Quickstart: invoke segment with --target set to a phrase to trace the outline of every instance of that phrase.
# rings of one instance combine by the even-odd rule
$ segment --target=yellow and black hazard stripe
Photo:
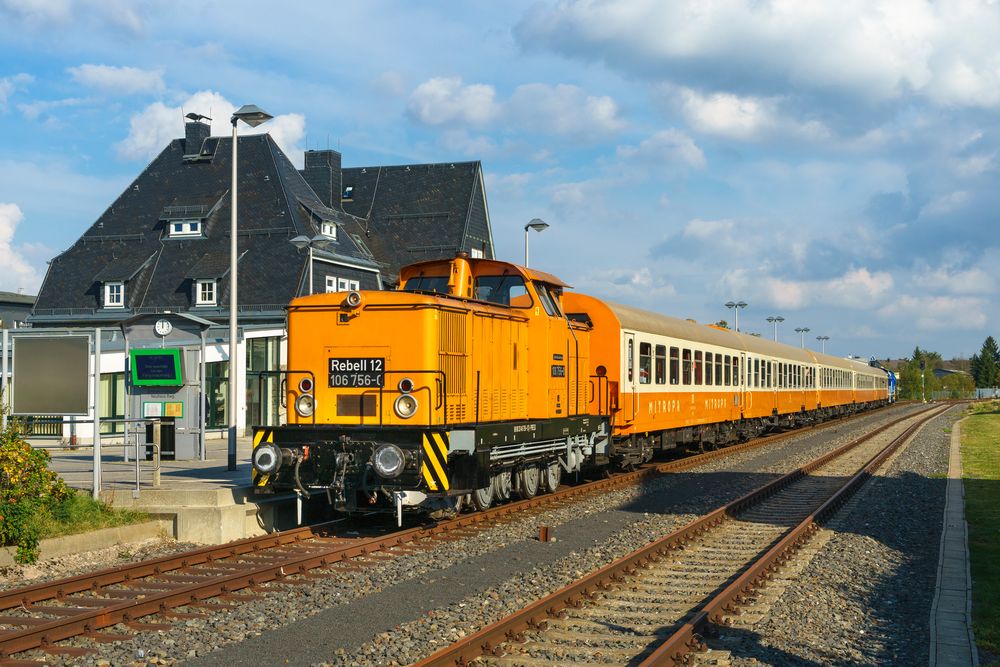
[[[450,487],[447,472],[447,460],[449,444],[449,438],[447,433],[431,433],[422,435],[423,460],[421,466],[421,473],[430,491],[448,491]]]
[[[273,443],[274,439],[274,429],[261,428],[255,431],[253,444],[255,450],[262,442]],[[260,487],[266,486],[270,478],[270,474],[261,474],[251,465],[252,477],[252,482],[253,486]]]

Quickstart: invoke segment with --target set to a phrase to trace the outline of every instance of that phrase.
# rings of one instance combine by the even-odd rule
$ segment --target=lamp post
[[[748,303],[741,301],[736,302],[730,301],[724,304],[728,309],[734,309],[735,313],[734,329],[738,334],[739,330],[739,309],[747,307]]]
[[[528,267],[529,263],[529,253],[528,249],[529,241],[529,229],[533,229],[537,232],[541,232],[549,227],[549,224],[538,218],[534,218],[529,223],[525,225],[524,230],[525,234],[524,241],[525,257],[523,266]]]
[[[329,243],[331,239],[321,234],[317,234],[311,238],[304,235],[296,236],[289,241],[298,248],[308,248],[308,283],[309,283],[308,296],[314,293],[313,284],[313,252],[314,248],[321,247]]]
[[[830,338],[829,336],[821,335],[822,336],[817,336],[816,339],[821,342],[821,352],[825,354],[825,348],[826,340],[827,342]]]
[[[766,322],[772,323],[773,327],[773,340],[777,342],[777,328],[779,323],[783,322],[785,318],[779,315],[780,316],[770,316],[766,318]]]
[[[809,332],[811,330],[807,327],[795,328],[795,332],[800,334],[800,347],[804,349],[804,334]]]
[[[228,361],[229,382],[228,470],[233,471],[237,470],[237,449],[236,444],[238,391],[236,354],[237,346],[237,316],[238,298],[237,255],[238,251],[237,236],[237,208],[238,204],[237,191],[238,180],[237,175],[238,122],[242,121],[254,128],[273,117],[255,105],[244,105],[231,116],[232,132],[232,190],[230,232],[231,236],[230,253],[230,303]]]

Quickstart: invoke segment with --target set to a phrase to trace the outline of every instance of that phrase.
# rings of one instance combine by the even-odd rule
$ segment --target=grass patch
[[[1000,568],[996,567],[1000,560],[1000,403],[991,402],[976,405],[972,413],[962,424],[962,456],[966,497],[966,516],[969,528],[969,542],[973,588],[973,626],[976,640],[984,659],[984,664],[1000,665]]]
[[[131,510],[115,509],[105,503],[95,500],[86,492],[73,491],[63,500],[53,503],[41,510],[36,518],[42,539],[56,537],[137,523],[148,520],[148,515],[142,512]]]

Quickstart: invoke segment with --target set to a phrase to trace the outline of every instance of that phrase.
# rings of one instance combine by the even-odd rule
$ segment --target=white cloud
[[[977,267],[962,269],[949,265],[945,265],[933,268],[921,261],[914,269],[912,281],[914,285],[924,287],[929,293],[940,292],[963,295],[982,295],[994,293],[996,289],[996,278],[988,271]]]
[[[677,296],[677,290],[671,283],[662,277],[663,273],[659,271],[654,271],[644,265],[640,267],[622,268],[586,272],[575,281],[574,290],[616,302],[632,304],[660,312],[669,312],[669,308],[664,302]]]
[[[127,66],[120,67],[104,65],[83,64],[77,67],[72,67],[67,70],[79,84],[98,89],[104,92],[115,94],[155,93],[164,90],[164,83],[162,77],[162,70],[151,71]]]
[[[997,107],[1000,103],[1000,53],[996,48],[996,36],[1000,31],[1000,15],[994,2],[934,2],[930,0],[846,0],[834,3],[727,0],[705,4],[702,0],[563,2],[553,5],[536,5],[515,29],[515,36],[527,47],[547,49],[589,60],[602,60],[631,74],[657,77],[666,72],[724,90],[736,79],[747,89],[773,90],[776,86],[846,93],[876,101],[899,98],[914,93],[945,106]],[[715,82],[708,79],[718,71]]]
[[[682,88],[678,93],[683,114],[692,127],[706,133],[743,141],[755,141],[777,134],[791,135],[803,139],[816,141],[829,139],[831,135],[829,128],[817,121],[800,122],[782,113],[780,107],[782,99],[778,97],[766,97],[740,96],[728,93],[703,95],[689,88]]]
[[[616,132],[624,128],[625,124],[618,115],[618,108],[613,99],[607,96],[591,96],[577,86],[565,84],[553,85],[535,83],[518,86],[504,109],[525,128],[569,135],[595,134],[604,135]]]
[[[8,106],[8,101],[11,95],[22,86],[33,81],[34,77],[25,73],[21,73],[13,76],[0,78],[0,111],[6,111]]]
[[[996,152],[986,154],[979,154],[953,160],[951,165],[954,172],[959,176],[965,178],[977,176],[982,174],[995,168]]]
[[[894,283],[892,275],[887,272],[871,272],[866,268],[848,270],[842,275],[831,279],[818,281],[798,281],[775,278],[766,278],[762,284],[765,300],[778,308],[799,309],[812,305],[819,304],[857,308],[869,307],[883,298],[892,290]]]
[[[691,167],[701,169],[705,167],[707,162],[703,152],[690,137],[681,131],[673,128],[660,131],[645,139],[637,146],[626,145],[617,147],[616,154],[620,159],[648,165],[665,166],[681,163]]]
[[[577,86],[565,84],[554,85],[535,83],[518,86],[508,100],[499,100],[495,88],[487,84],[465,84],[460,77],[436,77],[419,84],[410,95],[408,110],[411,117],[425,125],[437,127],[461,125],[477,129],[494,128],[504,124],[525,131],[545,132],[562,135],[583,136],[605,135],[619,131],[625,127],[614,100],[607,96],[591,96]]]
[[[957,191],[936,197],[923,206],[919,214],[920,219],[930,216],[938,216],[950,214],[959,209],[970,201],[971,197],[969,191]]]
[[[126,159],[149,159],[163,149],[171,139],[184,136],[183,117],[186,112],[197,112],[211,117],[212,135],[217,136],[229,135],[231,131],[230,118],[236,107],[219,93],[212,91],[201,91],[188,98],[179,106],[168,106],[161,102],[152,103],[130,119],[130,130],[128,136],[117,144],[118,155]],[[241,135],[268,133],[295,164],[301,164],[302,151],[298,144],[305,137],[305,116],[293,113],[276,116],[270,121],[255,128],[241,124],[239,130]]]
[[[482,84],[464,85],[460,77],[436,77],[422,83],[411,94],[408,109],[411,115],[424,124],[434,126],[458,123],[479,127],[486,126],[496,118],[499,113],[499,108],[495,101],[495,90],[493,86]]]
[[[104,25],[136,35],[141,34],[146,27],[130,0],[0,0],[0,9],[33,28],[48,30],[76,26],[82,23]]]
[[[922,296],[904,295],[878,310],[878,315],[882,320],[904,323],[909,327],[922,331],[950,331],[983,329],[987,323],[986,311],[988,304],[984,299],[974,297]]]
[[[38,101],[16,105],[26,119],[34,121],[41,117],[49,115],[51,111],[63,108],[82,105],[86,100],[79,98],[68,98],[58,100]]]
[[[23,221],[23,213],[17,205],[12,203],[0,203],[0,266],[5,267],[0,273],[0,289],[7,291],[16,291],[21,288],[29,292],[36,293],[41,280],[37,271],[24,259],[20,250],[14,246],[13,241],[17,226]]]

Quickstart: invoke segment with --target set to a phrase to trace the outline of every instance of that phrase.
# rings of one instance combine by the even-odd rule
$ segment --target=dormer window
[[[104,284],[104,297],[103,304],[105,308],[124,308],[125,304],[124,291],[125,287],[123,282],[108,282]]]
[[[217,287],[216,280],[195,280],[195,306],[213,306],[217,305]]]
[[[332,239],[336,239],[337,235],[337,231],[336,224],[332,222],[324,222],[326,221],[320,223],[320,230],[321,234],[328,237]]]
[[[202,232],[202,225],[201,220],[195,220],[190,219],[186,220],[174,220],[168,221],[168,234],[171,238],[180,237],[184,237],[201,236]]]
[[[343,187],[342,197],[342,201],[353,201],[353,195],[354,185],[348,185]]]

